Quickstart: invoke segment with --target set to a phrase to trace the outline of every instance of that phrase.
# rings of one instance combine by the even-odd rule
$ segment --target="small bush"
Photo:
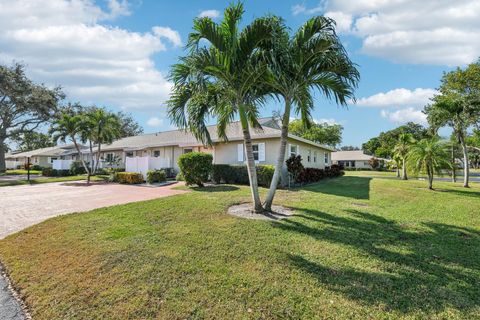
[[[31,170],[40,171],[44,170],[42,169],[44,168],[39,165],[32,165],[31,168]]]
[[[184,178],[181,172],[179,172],[176,176],[176,181],[184,181]]]
[[[168,179],[171,178],[175,178],[176,176],[175,169],[173,168],[161,168],[160,170],[164,171],[166,175],[167,180]]]
[[[125,184],[139,184],[143,183],[143,176],[141,173],[133,172],[116,172],[114,175],[114,181],[118,183]]]
[[[182,155],[179,157],[178,162],[179,167],[187,185],[195,184],[201,187],[208,181],[210,174],[212,170],[212,164],[213,158],[211,154],[204,153],[198,152],[191,152]]]
[[[286,160],[287,170],[293,179],[293,181],[297,181],[298,182],[299,177],[304,169],[304,167],[302,163],[302,159],[300,155],[292,155],[291,157]]]
[[[43,168],[42,171],[42,175],[48,177],[61,177],[70,176],[72,175],[70,171],[71,170],[58,170],[50,168]]]
[[[86,170],[85,169],[80,161],[74,161],[76,162],[72,162],[72,163],[70,166],[70,171],[72,175],[75,175],[86,174]]]
[[[54,169],[46,167],[42,169],[42,175],[48,177],[53,177],[54,175]]]
[[[165,182],[166,180],[166,175],[165,171],[161,170],[149,170],[147,173],[147,181],[148,183],[152,183]]]
[[[271,165],[259,165],[257,166],[256,167],[257,171],[257,175],[258,185],[266,187],[269,187],[272,180],[275,169],[275,166]]]

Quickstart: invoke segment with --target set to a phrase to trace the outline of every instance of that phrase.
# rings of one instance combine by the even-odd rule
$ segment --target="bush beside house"
[[[306,168],[302,165],[301,160],[302,160],[300,155],[295,156],[291,156],[286,162],[288,171],[292,178],[296,183],[305,184],[317,182],[324,178],[331,178],[341,176],[345,174],[342,167],[338,165],[334,164],[331,166],[324,169],[312,168]]]
[[[204,183],[208,181],[212,170],[212,166],[213,156],[210,154],[198,152],[192,152],[181,155],[178,160],[178,164],[182,175],[187,185],[197,184],[199,187],[203,187]]]
[[[247,167],[244,165],[236,165],[218,164],[213,165],[211,178],[214,183],[220,183],[239,184],[248,185],[249,183]],[[258,184],[261,186],[267,187],[269,186],[273,176],[275,168],[273,165],[256,165]]]
[[[165,182],[167,178],[166,172],[163,170],[149,170],[147,173],[147,182],[150,183],[156,183]]]
[[[123,184],[140,184],[144,182],[143,176],[141,173],[133,172],[116,172],[113,179],[114,181],[115,182]]]

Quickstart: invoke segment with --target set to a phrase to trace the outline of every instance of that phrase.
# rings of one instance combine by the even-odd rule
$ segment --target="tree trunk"
[[[456,177],[455,160],[455,148],[453,144],[452,145],[452,149],[451,153],[452,157],[452,182],[455,183],[456,183]]]
[[[396,173],[396,177],[399,178],[400,178],[400,169],[398,165],[397,166]]]
[[[467,188],[469,187],[469,167],[468,150],[462,133],[459,137],[461,145],[463,150],[464,164],[464,187]]]
[[[73,137],[72,136],[72,140],[74,144],[78,154],[79,154],[80,160],[84,168],[87,173],[87,184],[90,184],[90,170],[88,166],[86,164],[83,158],[82,154],[78,145],[75,138]]]
[[[290,118],[290,110],[291,104],[289,99],[287,98],[285,102],[285,112],[283,116],[282,123],[281,133],[280,148],[274,173],[266,200],[264,205],[266,211],[271,211],[271,208],[276,191],[282,172],[285,159],[286,148],[288,135],[288,126]]]
[[[98,169],[99,162],[101,149],[101,145],[102,144],[98,143],[96,159],[94,171],[92,172],[96,173]]]
[[[253,208],[256,213],[260,213],[263,212],[263,208],[260,199],[258,187],[257,175],[255,163],[251,138],[249,128],[248,121],[246,116],[245,111],[243,106],[239,106],[239,111],[242,128],[244,138],[244,142],[246,151],[247,165],[247,170],[249,178],[251,192],[253,203]]]
[[[428,188],[431,190],[433,190],[433,174],[432,170],[428,169]]]
[[[2,137],[0,139],[0,173],[2,173],[6,171],[6,166],[5,155],[5,151],[6,153],[4,146],[5,139],[6,138]]]
[[[405,156],[402,160],[402,180],[408,180],[407,173],[406,163],[406,159]]]

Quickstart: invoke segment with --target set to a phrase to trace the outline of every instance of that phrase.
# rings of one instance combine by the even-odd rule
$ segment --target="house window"
[[[351,161],[350,164],[351,167],[354,168],[355,168],[355,161]]]
[[[295,156],[297,155],[297,151],[298,149],[296,145],[290,145],[290,156]]]
[[[307,158],[307,162],[311,162],[311,151],[309,148]]]
[[[328,164],[329,162],[329,157],[327,152],[325,152],[324,156],[324,160],[325,164]]]
[[[133,152],[126,152],[126,157],[133,157]]]
[[[106,161],[108,162],[112,162],[114,157],[114,154],[112,153],[107,153],[106,156]]]
[[[155,157],[159,157],[160,155],[160,151],[159,150],[155,150],[153,153],[154,158]]]
[[[53,161],[59,159],[56,157],[51,157],[50,159],[50,163],[53,163]]]
[[[185,148],[187,149],[183,149],[183,152],[184,154],[188,153],[193,152],[193,149],[191,148]]]
[[[314,151],[313,162],[315,163],[317,160],[317,151]]]
[[[253,156],[255,161],[258,161],[259,159],[259,145],[257,144],[253,144],[252,146],[253,152]]]

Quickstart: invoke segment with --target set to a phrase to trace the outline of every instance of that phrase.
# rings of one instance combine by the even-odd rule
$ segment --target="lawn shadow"
[[[331,290],[339,292],[348,298],[359,301],[363,304],[383,306],[387,309],[404,313],[411,312],[420,312],[433,313],[452,307],[458,310],[468,311],[480,307],[480,232],[474,229],[435,223],[424,223],[418,229],[408,228],[393,221],[370,213],[357,210],[347,210],[347,216],[343,217],[315,210],[300,210],[304,214],[297,214],[295,219],[271,222],[274,226],[283,230],[308,236],[318,240],[325,241],[350,247],[361,255],[365,255],[380,262],[381,271],[373,271],[369,268],[332,266],[324,264],[320,260],[294,253],[286,253],[286,261],[291,265],[309,274]]]
[[[327,194],[332,195],[352,198],[357,199],[369,199],[370,189],[370,182],[373,178],[369,177],[342,176],[344,177],[335,178],[326,180],[323,180],[318,183],[302,187],[302,190]]]
[[[440,189],[434,188],[434,191],[448,193],[461,196],[465,196],[472,197],[480,199],[480,192],[478,191],[471,191],[455,189]]]
[[[226,192],[239,190],[240,188],[236,186],[228,185],[215,185],[211,184],[213,185],[207,185],[203,187],[189,187],[193,190],[203,192]]]

